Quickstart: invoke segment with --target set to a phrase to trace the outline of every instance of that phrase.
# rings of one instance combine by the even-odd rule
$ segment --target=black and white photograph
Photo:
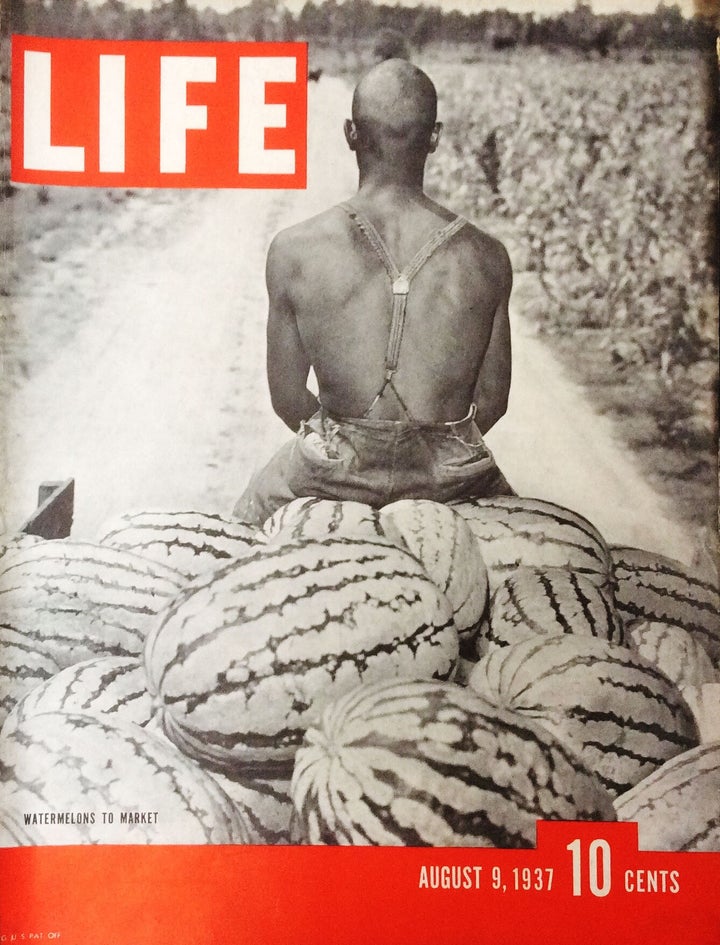
[[[148,844],[534,848],[537,821],[637,822],[640,851],[720,852],[720,631],[717,414],[718,338],[717,236],[718,12],[712,3],[641,0],[444,0],[380,4],[374,0],[13,0],[0,14],[1,116],[0,323],[0,847]],[[305,187],[124,187],[18,183],[10,174],[11,36],[188,43],[307,43],[307,181]],[[187,139],[202,141],[200,82],[187,84]]]

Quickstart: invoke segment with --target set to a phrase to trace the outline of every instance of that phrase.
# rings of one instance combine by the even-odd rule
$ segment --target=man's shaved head
[[[389,59],[376,66],[361,79],[354,92],[352,107],[352,129],[345,128],[350,146],[358,152],[358,161],[373,160],[390,161],[410,159],[413,164],[424,160],[435,145],[438,131],[436,127],[437,97],[434,85],[425,73],[406,59]]]
[[[361,79],[354,92],[352,111],[353,121],[362,124],[367,122],[378,123],[390,134],[399,136],[414,132],[418,128],[431,130],[436,120],[437,100],[436,91],[432,82],[424,72],[406,60],[400,59],[389,59],[374,68]]]

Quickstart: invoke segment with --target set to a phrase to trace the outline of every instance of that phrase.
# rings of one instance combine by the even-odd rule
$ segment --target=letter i
[[[125,55],[101,55],[99,65],[99,171],[104,172],[123,172],[125,168]]]

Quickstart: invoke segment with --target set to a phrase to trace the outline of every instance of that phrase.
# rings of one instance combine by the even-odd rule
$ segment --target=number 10
[[[588,881],[590,892],[597,897],[604,897],[610,892],[611,884],[611,852],[609,843],[603,839],[596,839],[590,843],[588,851]],[[565,847],[572,853],[573,867],[573,896],[582,896],[581,839],[576,839]]]

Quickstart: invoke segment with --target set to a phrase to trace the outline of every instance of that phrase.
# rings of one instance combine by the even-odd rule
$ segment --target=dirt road
[[[47,357],[18,386],[10,402],[5,528],[15,529],[34,505],[37,485],[43,479],[76,478],[75,536],[92,538],[104,520],[125,509],[159,507],[228,511],[248,478],[289,434],[270,409],[264,370],[264,256],[273,232],[351,194],[355,183],[354,165],[341,137],[342,103],[350,100],[340,81],[324,78],[310,89],[309,189],[302,192],[199,192],[162,199],[142,194],[118,216],[114,232],[63,252],[35,274],[22,299],[24,330],[47,336]],[[514,376],[510,410],[487,438],[508,478],[520,493],[557,500],[589,516],[609,540],[650,547],[689,561],[693,556],[694,537],[674,522],[663,501],[651,490],[617,440],[608,419],[597,417],[590,404],[523,322],[519,291],[514,310]],[[63,319],[63,279],[73,281],[75,329],[65,337],[54,325]],[[78,320],[77,291],[86,309]]]

